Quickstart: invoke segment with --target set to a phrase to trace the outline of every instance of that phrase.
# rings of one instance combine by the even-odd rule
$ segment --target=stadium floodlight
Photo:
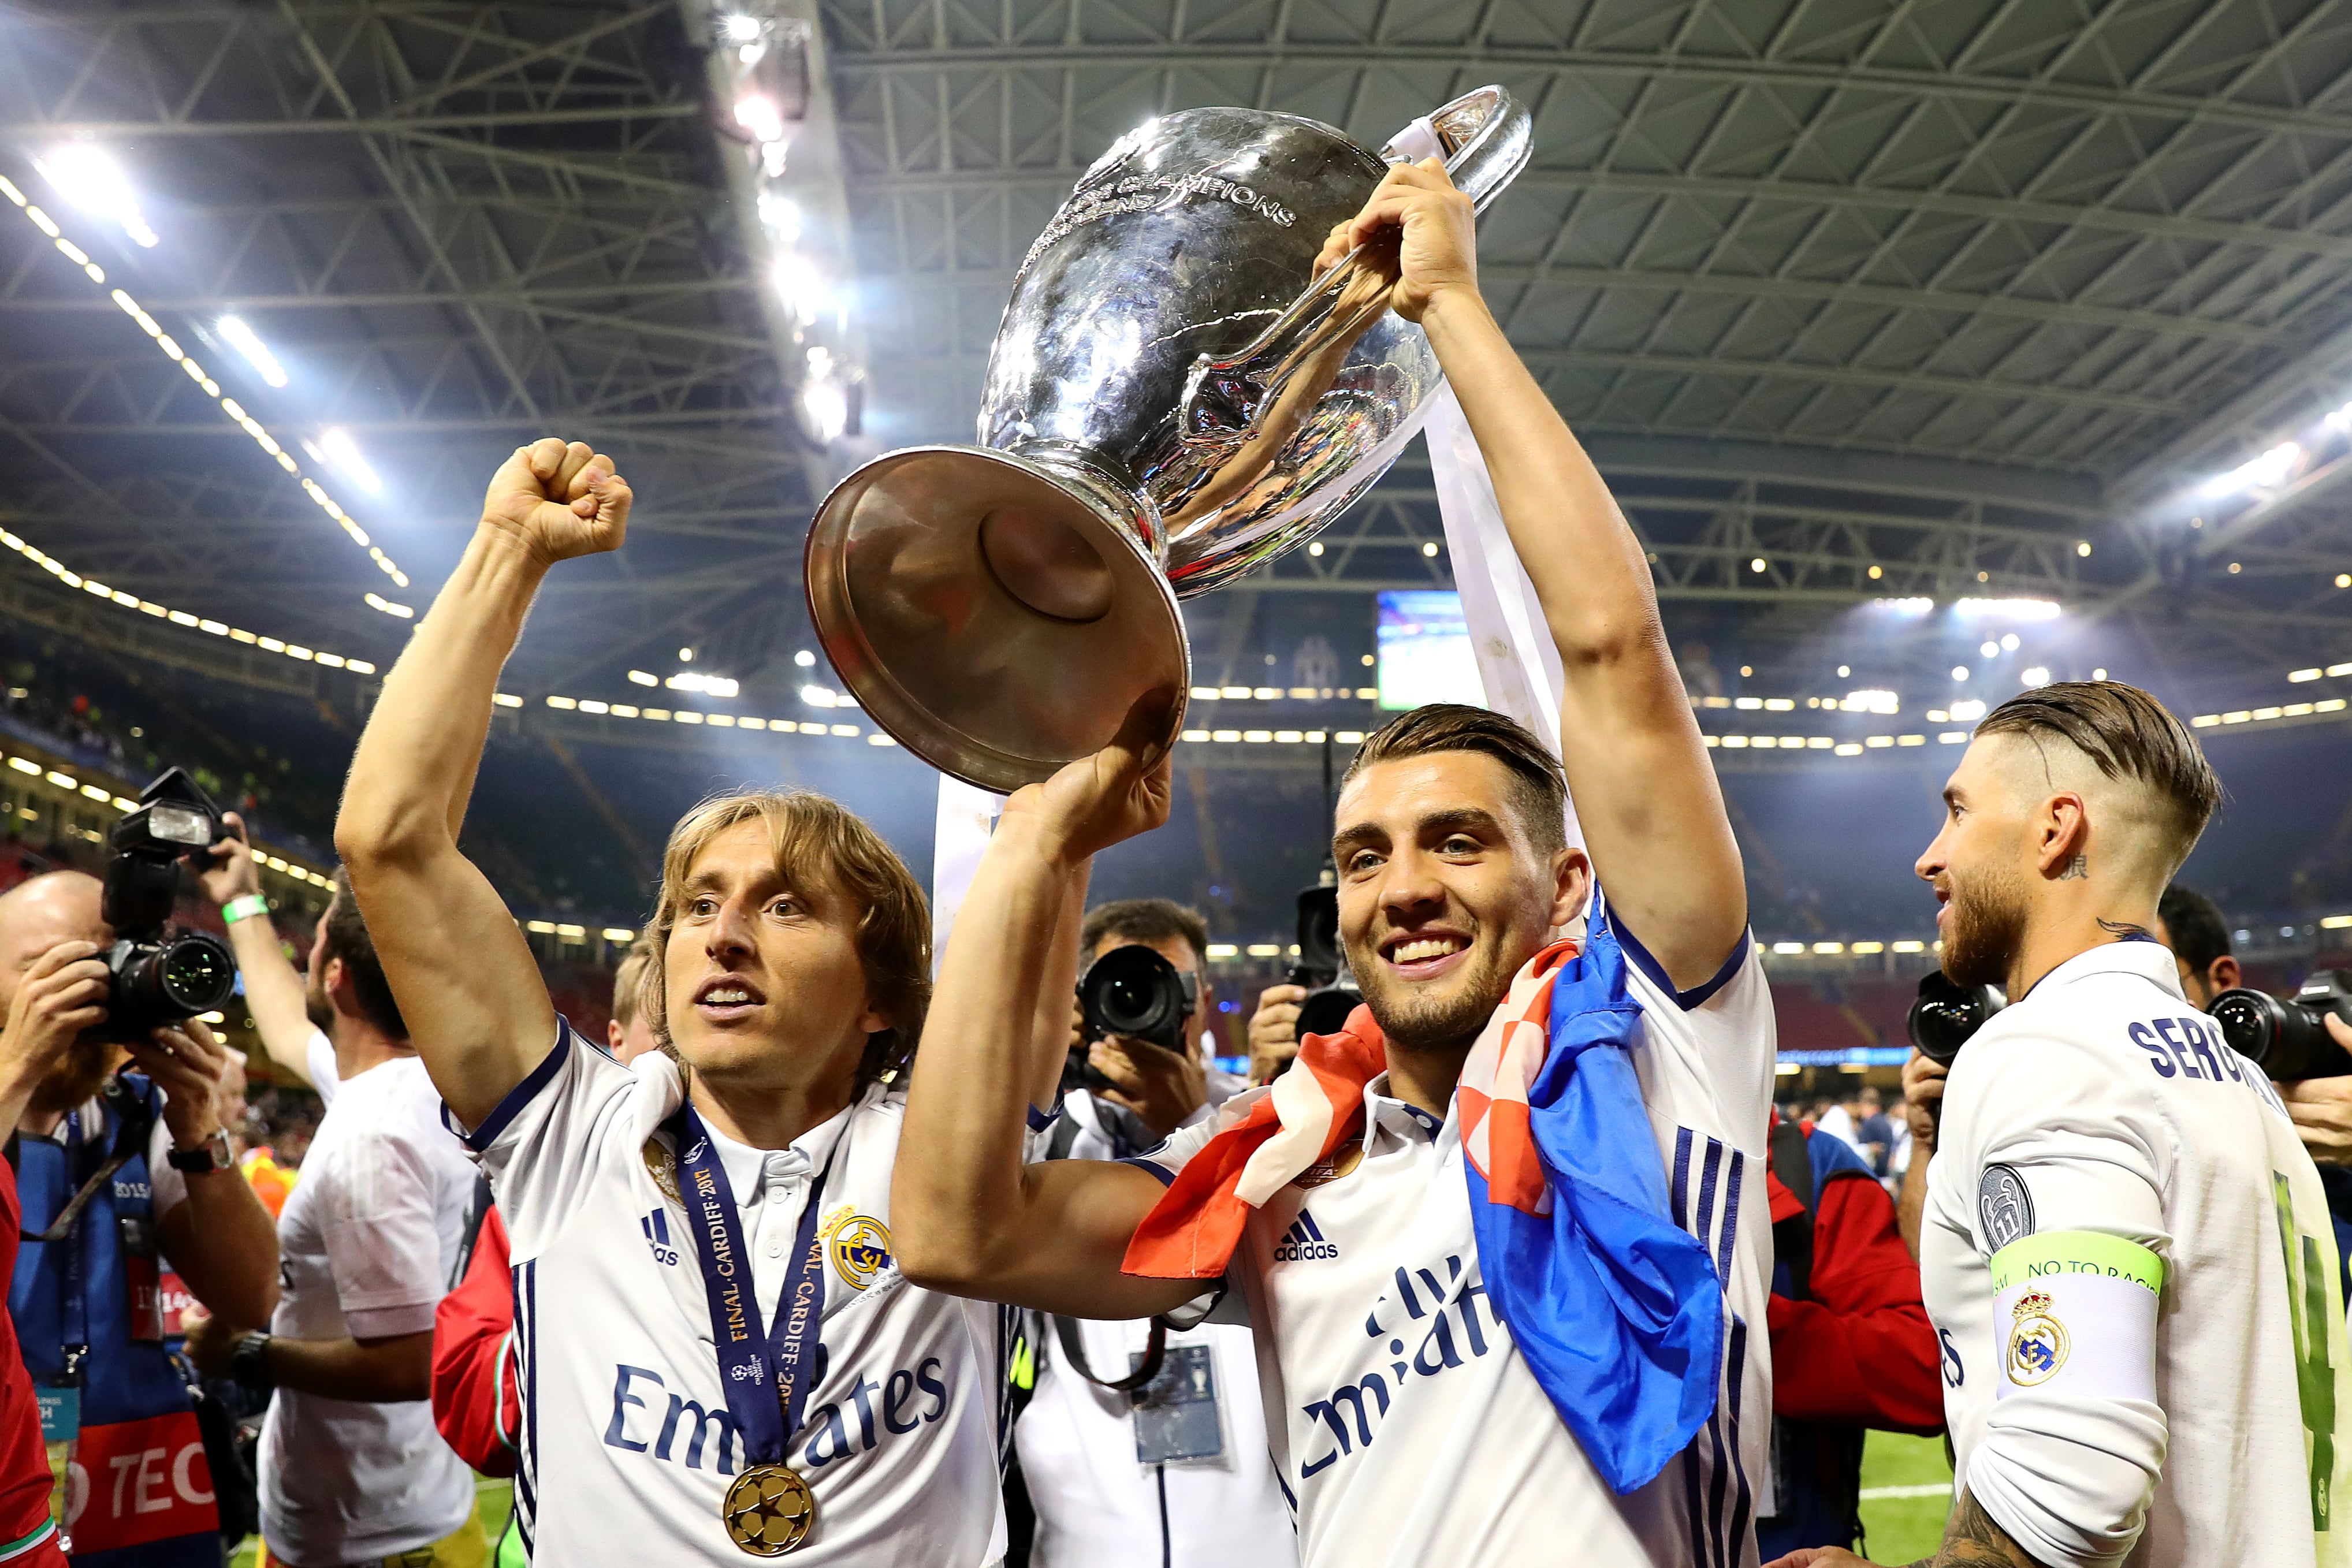
[[[2022,672],[2021,678],[2026,686],[2037,687],[2050,683],[2050,671],[2044,666],[2030,666]]]
[[[803,668],[812,668],[816,661],[813,652],[803,649],[796,652],[793,656],[793,662],[796,666]]]
[[[1981,699],[1967,699],[1952,704],[1948,710],[1948,717],[1955,722],[1969,722],[1981,718],[1987,710],[1987,706]]]
[[[834,307],[829,287],[809,259],[795,253],[787,253],[777,259],[773,276],[778,290],[799,325],[810,326]]]
[[[340,428],[331,427],[320,434],[317,445],[320,454],[348,478],[373,495],[380,495],[383,489],[382,480],[366,460],[349,434]]]
[[[681,672],[667,678],[663,684],[667,689],[700,693],[718,697],[735,697],[740,692],[739,682],[733,678],[694,672]]]
[[[1930,597],[1915,596],[1911,597],[1880,598],[1871,601],[1874,606],[1908,616],[1925,614],[1934,610],[1935,601]]]
[[[739,13],[728,15],[721,19],[720,26],[723,37],[730,42],[740,45],[756,42],[761,35],[762,24],[757,16]]]
[[[796,243],[802,234],[803,221],[801,210],[793,199],[770,189],[761,193],[758,199],[758,214],[774,242],[780,246],[789,246]]]
[[[216,324],[217,334],[238,350],[271,388],[284,388],[288,383],[289,378],[281,364],[250,326],[240,317],[230,315],[221,318]]]
[[[1953,680],[1957,683],[1968,680],[1970,673],[1969,667],[1962,665],[1957,665],[1952,668],[1951,674]]]
[[[802,402],[813,432],[821,443],[829,443],[839,437],[846,427],[848,406],[845,389],[834,379],[826,377],[809,382],[803,389]]]
[[[44,157],[35,158],[35,165],[61,195],[83,209],[104,215],[119,225],[136,244],[152,249],[160,238],[144,219],[135,190],[123,168],[102,148],[89,142],[71,142],[53,149]]]
[[[1899,712],[1899,696],[1895,691],[1884,689],[1864,689],[1848,693],[1842,705],[1843,711],[1890,715]]]
[[[801,688],[800,695],[803,702],[812,706],[825,708],[840,706],[838,695],[829,688],[815,685],[807,685]]]
[[[2045,620],[2056,618],[2062,613],[2062,606],[2055,601],[2028,598],[1963,598],[1956,601],[1955,608],[1961,615],[1970,617],[2000,617],[2019,620]]]
[[[2199,493],[2210,497],[2225,496],[2250,488],[2275,488],[2285,481],[2303,459],[2305,450],[2296,442],[2287,441],[2272,447],[2252,460],[2208,481]]]
[[[786,135],[781,109],[772,98],[754,93],[737,99],[733,112],[734,120],[753,141],[764,145],[782,141]]]

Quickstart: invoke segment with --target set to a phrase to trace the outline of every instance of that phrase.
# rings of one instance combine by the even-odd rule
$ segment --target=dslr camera
[[[2233,988],[2215,997],[2209,1009],[2228,1044],[2275,1082],[2292,1082],[2313,1078],[2352,1075],[2352,1058],[2329,1032],[2325,1020],[2331,1014],[2352,1023],[2352,997],[2344,970],[2315,970],[2293,998],[2284,1001],[2251,988]]]
[[[1348,967],[1339,941],[1336,872],[1327,865],[1318,886],[1304,889],[1297,895],[1297,939],[1299,956],[1287,976],[1288,984],[1307,988],[1308,994],[1301,1000],[1296,1026],[1296,1039],[1338,1032],[1363,998]]]
[[[1184,1051],[1186,1025],[1200,1005],[1197,976],[1179,969],[1159,952],[1139,943],[1113,947],[1090,963],[1077,985],[1083,1045],[1071,1048],[1065,1082],[1094,1091],[1115,1087],[1087,1062],[1086,1046],[1111,1035],[1144,1040],[1173,1051]]]
[[[207,934],[169,930],[183,858],[204,855],[225,833],[219,810],[184,770],[173,766],[145,788],[139,806],[110,830],[103,877],[102,915],[116,937],[105,958],[109,973],[106,1020],[93,1037],[118,1042],[146,1038],[152,1030],[224,1007],[235,992],[236,967],[228,946]]]
[[[1906,1031],[1913,1045],[1927,1058],[1948,1069],[1968,1040],[2008,1002],[2000,988],[1988,985],[1963,986],[1950,979],[1939,968],[1930,970],[1919,982],[1918,992],[1906,1015]]]

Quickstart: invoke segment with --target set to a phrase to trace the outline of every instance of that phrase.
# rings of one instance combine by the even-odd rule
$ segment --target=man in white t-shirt
[[[623,1067],[560,1020],[517,923],[456,841],[503,665],[545,571],[557,560],[618,548],[632,497],[606,457],[550,439],[518,450],[491,480],[479,528],[387,680],[353,759],[337,839],[424,1064],[488,1177],[510,1240],[521,1416],[515,1501],[533,1561],[565,1568],[793,1553],[808,1567],[978,1568],[1002,1553],[1001,1471],[1008,1311],[916,1289],[894,1266],[889,1187],[904,1103],[896,1082],[929,999],[929,916],[921,889],[877,833],[837,803],[814,795],[745,792],[704,802],[676,826],[666,851],[641,1003],[663,1048]],[[1075,920],[1051,1019],[1060,1039],[1075,979]]]
[[[940,1287],[1078,1316],[1133,1318],[1179,1306],[1202,1281],[1129,1275],[1121,1267],[1148,1217],[1199,1188],[1192,1166],[1225,1183],[1242,1155],[1220,1140],[1272,1104],[1282,1126],[1247,1159],[1297,1176],[1253,1197],[1211,1185],[1229,1222],[1201,1269],[1226,1268],[1255,1332],[1275,1469],[1296,1505],[1301,1561],[1312,1568],[1512,1564],[1752,1564],[1770,1402],[1762,1333],[1768,1292],[1763,1154],[1774,1048],[1768,991],[1748,933],[1741,864],[1710,765],[1662,631],[1643,550],[1589,462],[1477,295],[1470,204],[1433,164],[1394,170],[1360,216],[1333,235],[1327,261],[1385,229],[1402,229],[1394,308],[1424,327],[1491,467],[1496,498],[1562,657],[1561,758],[1503,716],[1452,705],[1415,710],[1366,741],[1341,787],[1335,826],[1340,934],[1367,1004],[1349,1025],[1369,1082],[1330,1087],[1307,1060],[1139,1162],[1022,1164],[1021,1113],[1037,1042],[1023,1031],[1067,882],[1094,852],[1165,821],[1170,775],[1158,716],[1139,709],[1114,746],[1011,798],[955,925],[916,1078],[897,1194],[902,1267]],[[1656,1198],[1659,1255],[1690,1255],[1712,1295],[1696,1308],[1718,1332],[1676,1366],[1690,1431],[1620,1495],[1533,1371],[1525,1338],[1498,1318],[1489,1289],[1511,1260],[1481,1258],[1465,1165],[1493,1151],[1490,1115],[1465,1144],[1465,1063],[1561,928],[1580,922],[1597,955],[1622,947],[1625,992],[1640,1009],[1618,1063],[1577,1070],[1634,1075],[1602,1133],[1630,1137]],[[1564,841],[1567,793],[1572,792],[1587,847]],[[1616,1410],[1578,1409],[1589,1431],[1619,1425]]]
[[[416,1054],[348,883],[341,873],[310,947],[299,1072],[319,1088],[327,1107],[278,1222],[282,1291],[267,1332],[211,1318],[192,1327],[188,1353],[208,1376],[228,1376],[271,1397],[257,1458],[262,1538],[272,1558],[298,1568],[322,1568],[415,1554],[418,1563],[468,1568],[488,1551],[475,1515],[472,1473],[434,1428],[429,1400],[435,1309],[450,1284],[477,1177],[461,1145],[438,1121],[439,1101]],[[298,981],[266,916],[233,887],[252,871],[241,836],[216,846],[207,892],[229,892],[224,909],[238,939],[249,995],[269,996]],[[257,1021],[269,1016],[264,1043],[281,1062],[293,1056],[286,1019],[257,1001]]]
[[[1969,1040],[1949,1070],[1927,1186],[1920,1249],[1924,1299],[1941,1337],[1957,1491],[1937,1563],[2165,1568],[2301,1568],[2352,1563],[2352,1533],[2336,1521],[2352,1460],[2337,1427],[2352,1394],[2335,1241],[2320,1181],[2276,1092],[2184,994],[2174,956],[2153,938],[2159,897],[2220,800],[2220,787],[2189,730],[2146,693],[2117,682],[2047,685],[2010,700],[1987,717],[1945,789],[1946,823],[1916,866],[1939,897],[1943,971],[1960,985],[1999,985],[2012,1000]],[[1784,1568],[1830,1568],[1859,1560],[1833,1551],[1791,1554]]]

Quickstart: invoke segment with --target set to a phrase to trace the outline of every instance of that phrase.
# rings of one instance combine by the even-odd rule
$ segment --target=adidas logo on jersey
[[[1339,1250],[1337,1245],[1327,1240],[1308,1212],[1302,1208],[1297,1218],[1273,1249],[1274,1260],[1277,1261],[1300,1261],[1338,1258]]]
[[[656,1208],[641,1220],[641,1228],[656,1261],[674,1267],[678,1261],[678,1253],[672,1242],[665,1209]]]

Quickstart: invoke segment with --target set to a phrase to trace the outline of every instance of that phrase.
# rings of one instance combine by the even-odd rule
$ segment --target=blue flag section
[[[1481,1270],[1490,1299],[1552,1403],[1601,1477],[1622,1496],[1647,1483],[1692,1440],[1716,1407],[1726,1313],[1721,1281],[1705,1246],[1672,1220],[1663,1164],[1630,1056],[1643,1010],[1626,993],[1624,953],[1605,919],[1595,919],[1584,953],[1564,963],[1553,986],[1548,1053],[1529,1093],[1530,1126],[1552,1198],[1549,1215],[1535,1215],[1493,1199],[1475,1165],[1465,1159]]]

